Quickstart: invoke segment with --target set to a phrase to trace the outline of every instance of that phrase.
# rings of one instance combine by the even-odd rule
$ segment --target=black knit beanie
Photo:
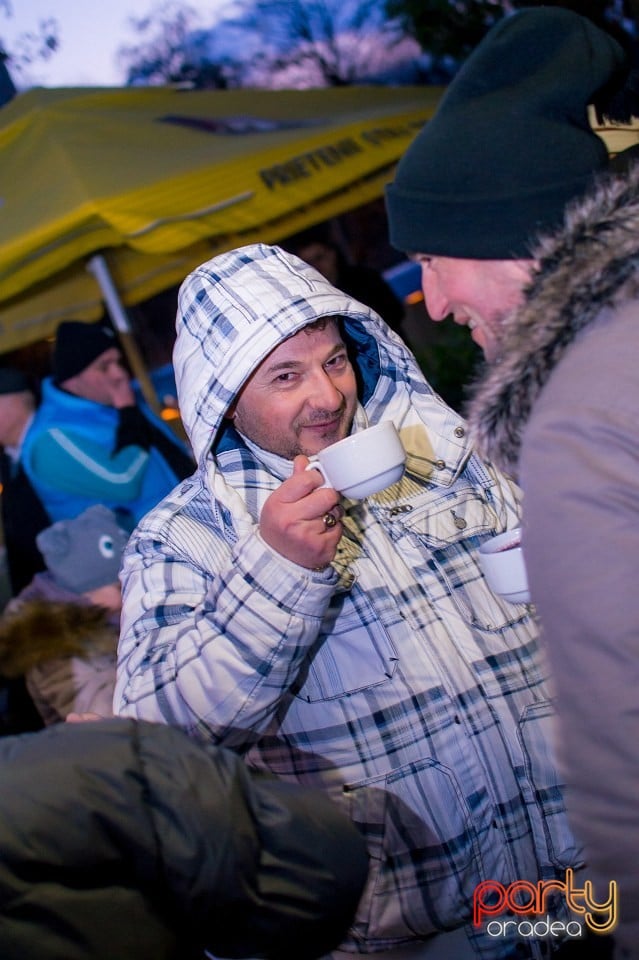
[[[87,323],[80,321],[65,321],[58,325],[52,363],[54,382],[60,384],[80,373],[104,352],[118,345],[112,329],[101,323]]]
[[[0,395],[19,393],[27,391],[31,391],[32,388],[25,374],[15,368],[2,367],[0,370]]]
[[[537,234],[560,225],[566,203],[584,192],[595,173],[607,167],[608,157],[604,141],[591,130],[587,109],[594,96],[618,76],[620,86],[626,73],[625,53],[617,42],[584,17],[560,7],[526,8],[498,22],[478,45],[449,86],[435,114],[415,138],[398,165],[394,182],[385,189],[391,244],[401,251],[471,259],[512,259],[528,257]]]

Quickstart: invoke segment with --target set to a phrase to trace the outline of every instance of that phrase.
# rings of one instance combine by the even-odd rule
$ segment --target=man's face
[[[69,379],[63,385],[65,389],[76,395],[95,402],[107,405],[114,405],[114,394],[130,383],[130,377],[122,362],[121,352],[113,346],[100,355],[80,373]]]
[[[534,268],[534,260],[479,260],[433,256],[418,254],[413,258],[421,264],[422,275],[421,279],[426,309],[432,320],[439,321],[452,314],[455,322],[470,327],[472,339],[482,348],[488,361],[495,361],[499,355],[499,344],[503,320],[522,302],[524,289]]]
[[[306,328],[279,345],[258,367],[244,386],[230,414],[238,430],[261,448],[291,460],[298,454],[312,455],[349,434],[357,403],[355,375],[336,323],[328,319],[323,329]]]

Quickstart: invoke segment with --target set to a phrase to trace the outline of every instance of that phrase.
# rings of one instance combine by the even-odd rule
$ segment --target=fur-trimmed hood
[[[639,294],[639,163],[629,173],[603,176],[585,197],[569,206],[563,228],[555,234],[541,239],[532,253],[540,266],[526,292],[526,299],[505,323],[500,360],[489,368],[475,389],[467,412],[472,436],[481,454],[509,473],[516,475],[522,434],[538,396],[562,356],[576,336],[607,308],[615,308]]]
[[[110,619],[108,611],[95,605],[42,599],[30,599],[15,605],[0,618],[0,673],[7,677],[25,676],[30,669],[53,659],[109,653],[115,654],[117,646],[118,628]]]

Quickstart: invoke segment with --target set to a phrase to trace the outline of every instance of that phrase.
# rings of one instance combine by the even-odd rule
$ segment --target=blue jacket
[[[95,502],[103,503],[111,509],[127,513],[135,524],[172,489],[179,479],[159,451],[152,446],[148,451],[136,445],[128,446],[113,455],[119,423],[119,411],[115,408],[65,392],[56,386],[51,378],[45,378],[42,387],[42,401],[25,439],[23,451],[23,466],[53,522],[77,515]],[[181,446],[168,427],[142,402],[138,404],[146,419],[177,444]]]

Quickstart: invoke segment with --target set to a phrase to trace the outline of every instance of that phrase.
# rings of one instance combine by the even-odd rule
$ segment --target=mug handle
[[[317,489],[333,487],[329,481],[324,469],[320,463],[319,459],[315,458],[311,458],[305,470],[315,470],[319,471],[323,478],[325,482]]]

